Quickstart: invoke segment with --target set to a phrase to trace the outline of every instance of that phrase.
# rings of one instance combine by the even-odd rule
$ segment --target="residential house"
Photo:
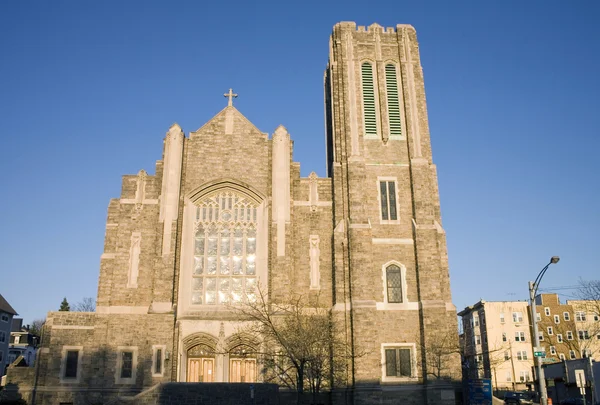
[[[12,327],[12,320],[14,315],[18,314],[0,293],[0,376],[4,375],[8,361],[8,351],[10,335]]]

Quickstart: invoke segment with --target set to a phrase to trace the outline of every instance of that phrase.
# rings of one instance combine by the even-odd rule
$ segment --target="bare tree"
[[[29,331],[30,333],[39,337],[41,337],[42,333],[42,329],[46,321],[45,317],[44,319],[35,319],[30,326]]]
[[[345,367],[336,367],[336,359],[343,362],[344,354],[348,352],[343,339],[339,338],[332,321],[329,309],[320,305],[317,296],[310,301],[307,296],[291,293],[284,302],[275,303],[270,301],[266,293],[259,289],[255,299],[232,307],[239,315],[250,321],[246,327],[242,328],[240,335],[250,335],[253,340],[260,343],[266,381],[275,381],[297,391],[299,399],[307,386],[315,399],[322,389],[330,385],[335,374],[343,371]],[[332,356],[332,352],[342,354],[342,356]]]
[[[437,380],[446,378],[459,377],[451,375],[456,371],[454,365],[457,364],[457,359],[461,353],[461,348],[458,337],[458,331],[452,330],[448,330],[430,336],[423,341],[420,336],[416,336],[415,341],[421,341],[421,349],[425,354],[427,365],[427,374]]]
[[[95,312],[95,301],[93,298],[89,297],[85,297],[79,302],[74,305],[73,310],[73,311],[80,312]]]

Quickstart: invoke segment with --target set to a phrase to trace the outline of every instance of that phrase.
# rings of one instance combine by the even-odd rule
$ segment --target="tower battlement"
[[[415,31],[414,27],[409,24],[398,24],[394,27],[384,27],[378,24],[379,23],[374,23],[368,26],[361,25],[357,26],[355,22],[338,22],[334,27],[334,31],[340,29],[346,31],[354,31],[362,33],[372,33],[393,34],[404,28],[406,28]]]

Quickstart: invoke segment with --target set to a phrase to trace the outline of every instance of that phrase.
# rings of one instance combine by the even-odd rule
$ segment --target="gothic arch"
[[[221,178],[203,184],[192,191],[187,196],[192,202],[196,202],[209,195],[224,189],[234,190],[249,197],[256,202],[257,205],[263,202],[266,198],[263,194],[250,184],[229,178]]]
[[[246,346],[256,351],[258,350],[259,342],[249,334],[242,333],[238,333],[229,337],[225,341],[225,348],[227,352],[231,352],[236,348],[242,346]]]
[[[198,332],[184,338],[182,342],[184,350],[186,353],[195,346],[202,345],[206,346],[210,348],[214,351],[216,351],[218,342],[218,338],[215,337],[207,333],[202,332]]]
[[[385,303],[389,303],[388,290],[387,270],[391,266],[397,266],[400,270],[400,278],[401,286],[400,284],[401,292],[401,301],[397,303],[405,303],[409,302],[408,299],[407,294],[406,267],[405,265],[395,260],[390,260],[382,265],[383,294],[384,300]]]

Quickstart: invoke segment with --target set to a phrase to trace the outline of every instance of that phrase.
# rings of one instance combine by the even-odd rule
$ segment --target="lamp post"
[[[553,256],[548,264],[542,269],[533,282],[528,282],[530,298],[530,304],[533,333],[533,351],[535,352],[540,343],[537,326],[537,315],[535,297],[536,297],[539,285],[545,273],[551,264],[559,263],[559,256]],[[540,401],[541,405],[547,405],[547,395],[545,378],[543,369],[542,368],[542,358],[534,355],[534,361],[536,365],[536,371],[539,384]]]

